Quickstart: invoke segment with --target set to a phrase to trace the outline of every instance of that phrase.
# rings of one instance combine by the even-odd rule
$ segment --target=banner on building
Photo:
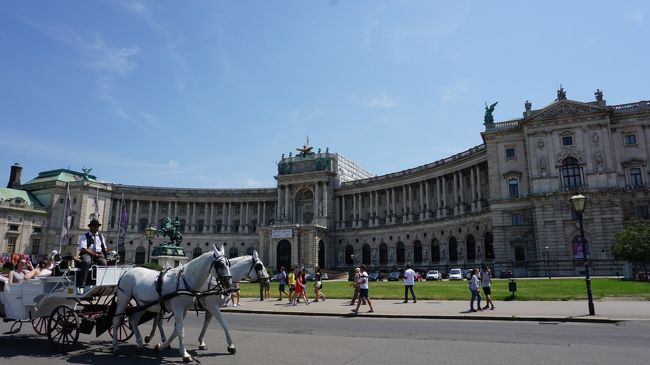
[[[272,239],[277,239],[292,238],[293,234],[293,230],[291,229],[273,229],[272,232],[272,236],[271,234]]]

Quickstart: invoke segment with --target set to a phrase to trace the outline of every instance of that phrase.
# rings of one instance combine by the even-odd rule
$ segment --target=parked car
[[[503,270],[502,272],[501,270],[499,277],[502,278],[513,278],[514,276],[512,271],[507,270]]]
[[[328,280],[329,278],[327,273],[326,272],[322,272],[321,275],[321,280]]]
[[[471,280],[472,276],[473,269],[468,269],[466,272],[465,278],[466,277],[468,281]]]
[[[451,269],[449,273],[449,280],[463,280],[463,277],[462,272],[460,268],[453,268],[455,269]]]
[[[431,270],[427,272],[426,277],[427,280],[442,280],[442,276],[439,272],[438,270]]]
[[[389,273],[388,278],[389,281],[398,281],[400,278],[400,272],[396,271],[394,271]]]
[[[383,276],[381,272],[377,271],[373,272],[371,272],[368,277],[369,280],[372,281],[381,281],[383,278]]]

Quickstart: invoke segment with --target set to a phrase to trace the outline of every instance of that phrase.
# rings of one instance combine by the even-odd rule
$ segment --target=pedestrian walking
[[[315,297],[314,302],[318,302],[319,298],[323,301],[325,301],[325,296],[322,292],[322,274],[319,266],[316,266],[314,276],[315,274],[315,280],[314,287]]]
[[[358,313],[359,308],[363,299],[370,307],[369,313],[375,312],[374,311],[369,295],[368,273],[365,271],[366,267],[363,263],[360,267],[359,283],[358,288],[359,286],[359,300],[355,309],[350,310],[355,313]]]
[[[239,282],[233,282],[232,288],[232,292],[230,298],[229,298],[232,303],[232,307],[236,307],[240,306],[240,286]],[[227,300],[225,306],[229,306],[228,302]]]
[[[474,268],[472,271],[472,276],[470,282],[469,288],[471,292],[470,309],[471,312],[475,312],[478,310],[474,308],[474,303],[475,299],[478,299],[477,303],[477,307],[480,312],[482,310],[481,305],[481,296],[479,286],[478,269]]]
[[[404,274],[404,303],[408,303],[408,292],[410,291],[413,300],[413,304],[417,302],[416,296],[414,292],[415,273],[412,269],[410,264],[407,264],[407,268]]]
[[[305,291],[306,293],[305,275],[301,272],[300,271],[296,277],[295,294],[295,298],[293,304],[295,307],[297,304],[297,300],[301,297],[303,298],[306,304],[310,303],[306,296]]]
[[[290,268],[289,269],[288,277],[289,291],[289,304],[291,304],[295,303],[296,297],[295,299],[296,279],[295,269],[292,267]]]
[[[284,267],[280,267],[279,282],[279,299],[276,301],[282,301],[282,294],[286,294],[284,295],[289,298],[290,301],[290,296],[285,290],[286,285],[287,281],[287,275],[286,271]]]
[[[353,295],[351,300],[350,305],[354,305],[355,303],[359,298],[359,284],[360,268],[355,268],[355,273],[353,279],[352,285],[354,289]]]
[[[488,266],[484,266],[481,275],[481,280],[483,293],[485,296],[486,304],[483,308],[484,310],[489,308],[494,311],[495,307],[491,298],[491,277],[490,270]]]

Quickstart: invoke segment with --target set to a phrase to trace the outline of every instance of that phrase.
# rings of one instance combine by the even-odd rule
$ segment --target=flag
[[[72,223],[73,212],[72,207],[72,200],[70,195],[69,186],[68,186],[66,194],[64,211],[63,230],[62,240],[62,244],[67,244],[70,238],[70,234]]]
[[[118,243],[124,243],[127,228],[128,220],[128,213],[125,202],[124,197],[125,196],[122,196],[121,207],[120,219],[119,224],[119,228]]]

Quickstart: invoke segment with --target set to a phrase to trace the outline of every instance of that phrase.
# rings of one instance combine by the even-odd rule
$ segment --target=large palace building
[[[46,254],[60,245],[67,185],[70,189],[73,214],[72,235],[63,247],[63,252],[76,252],[77,239],[93,216],[102,222],[102,231],[113,246],[117,246],[122,196],[129,216],[124,244],[119,246],[127,262],[144,263],[151,247],[143,231],[168,216],[179,219],[184,238],[182,245],[190,259],[211,248],[213,243],[224,246],[232,257],[257,250],[268,267],[317,265],[332,270],[347,270],[361,263],[384,271],[411,263],[417,268],[436,268],[444,272],[453,267],[467,268],[488,263],[496,272],[513,271],[515,276],[579,275],[585,270],[578,221],[569,199],[577,190],[587,197],[584,226],[588,252],[596,275],[623,274],[623,263],[614,259],[611,252],[614,236],[628,219],[649,219],[648,161],[650,157],[650,101],[608,106],[598,90],[594,102],[569,101],[560,89],[556,101],[537,111],[527,101],[521,118],[495,123],[486,107],[485,130],[481,133],[484,143],[449,157],[417,167],[380,176],[373,175],[338,153],[317,151],[306,145],[295,155],[283,156],[278,165],[277,186],[261,189],[168,188],[124,185],[101,181],[89,174],[65,170],[46,171],[21,184],[21,166],[12,165],[8,188],[0,190],[0,253]],[[161,237],[153,239],[154,247],[164,241]]]

